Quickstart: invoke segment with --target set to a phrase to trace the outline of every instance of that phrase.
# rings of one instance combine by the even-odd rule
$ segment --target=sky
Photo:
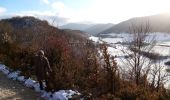
[[[156,14],[165,13],[170,13],[170,0],[0,0],[0,18],[5,18],[13,16],[33,16],[38,17],[42,19],[47,19],[50,23],[54,22],[60,25],[67,23],[73,22],[92,23],[113,23],[115,24],[133,17],[147,16]]]

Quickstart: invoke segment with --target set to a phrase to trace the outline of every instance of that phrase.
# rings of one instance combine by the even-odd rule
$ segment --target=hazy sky
[[[72,22],[85,22],[106,23],[118,23],[124,20],[126,20],[133,17],[145,16],[150,15],[164,13],[170,13],[170,0],[0,0],[0,17],[2,18],[10,16],[20,15],[21,16],[28,15],[37,16],[42,18],[57,19],[55,20],[59,22],[57,23]]]

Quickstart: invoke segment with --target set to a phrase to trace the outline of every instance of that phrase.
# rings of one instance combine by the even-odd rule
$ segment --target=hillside
[[[92,25],[93,27],[93,24],[89,24],[75,23],[69,23],[65,25],[58,27],[61,29],[66,29],[79,30],[84,31],[86,29],[91,27]]]
[[[96,35],[101,32],[110,28],[115,25],[110,23],[104,24],[89,24],[75,23],[69,23],[65,25],[58,27],[61,29],[65,29],[78,30],[88,33],[92,35]]]
[[[101,32],[114,26],[114,24],[109,23],[107,24],[98,24],[94,25],[91,27],[84,30],[86,32],[92,35],[96,35]]]
[[[6,32],[13,33],[9,35],[11,35],[13,40],[14,40],[21,43],[27,42],[31,42],[38,39],[38,38],[42,37],[46,35],[50,35],[52,34],[57,36],[58,37],[65,37],[65,39],[70,39],[72,38],[76,40],[86,40],[88,36],[88,35],[83,32],[79,31],[67,31],[59,29],[53,26],[49,25],[47,21],[38,19],[37,18],[26,16],[28,17],[15,17],[8,19],[4,19],[0,21],[1,25],[0,24],[1,32]]]
[[[116,33],[129,32],[129,29],[132,25],[133,24],[137,26],[144,25],[146,25],[146,23],[149,23],[152,32],[165,32],[170,33],[170,14],[160,14],[158,15],[148,16],[142,17],[138,17],[127,20],[115,25],[115,26],[112,27],[102,32],[101,33],[101,34]]]

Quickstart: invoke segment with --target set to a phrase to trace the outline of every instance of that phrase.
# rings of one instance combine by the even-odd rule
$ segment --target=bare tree
[[[151,51],[154,46],[156,42],[155,43],[154,37],[150,37],[148,36],[150,32],[150,27],[149,23],[144,24],[146,25],[142,25],[136,26],[133,24],[132,23],[132,27],[128,28],[130,29],[130,36],[128,40],[125,40],[127,44],[127,50],[122,50],[125,54],[129,55],[129,57],[122,60],[125,64],[129,75],[129,79],[133,81],[138,85],[141,83],[141,78],[145,78],[146,79],[148,75],[151,68],[151,63],[152,61],[148,58],[143,55],[143,52],[151,52]]]
[[[165,66],[162,66],[160,61],[157,62],[159,63],[155,63],[152,68],[151,73],[150,79],[151,81],[150,87],[153,89],[156,89],[157,93],[162,87],[162,85],[166,84],[167,81],[168,83],[168,78],[170,77],[170,73],[166,72]]]

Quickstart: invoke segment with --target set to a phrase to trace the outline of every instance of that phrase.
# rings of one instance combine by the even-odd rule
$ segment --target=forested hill
[[[0,22],[0,29],[1,33],[6,32],[8,33],[13,37],[11,38],[19,42],[31,42],[31,41],[43,36],[46,34],[46,35],[50,35],[52,34],[59,37],[64,37],[68,39],[72,38],[78,40],[86,40],[88,36],[88,35],[83,32],[79,31],[71,31],[61,30],[56,27],[53,26],[48,23],[47,21],[38,19],[34,17],[27,16],[25,17],[15,17],[8,19],[2,19]]]

